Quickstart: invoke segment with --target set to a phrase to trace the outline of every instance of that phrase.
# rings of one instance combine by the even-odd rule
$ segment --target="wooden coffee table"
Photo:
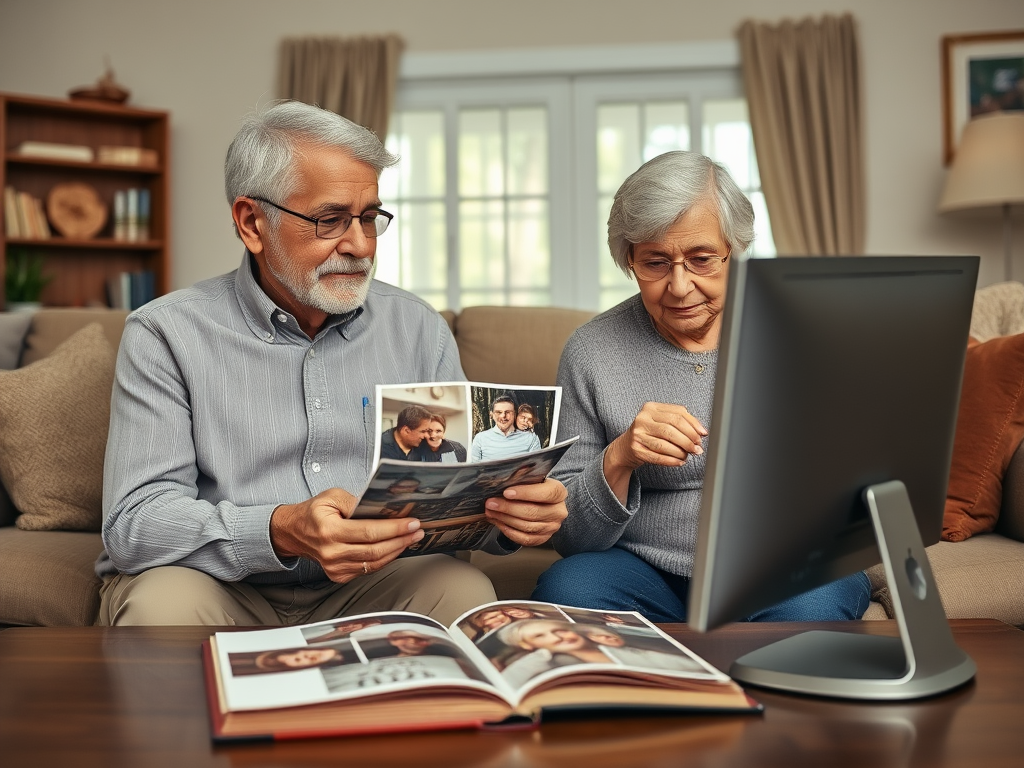
[[[747,689],[766,706],[764,715],[649,717],[609,717],[546,723],[537,730],[513,732],[453,732],[216,746],[211,742],[199,647],[211,628],[16,628],[0,631],[0,764],[14,766],[176,766],[418,766],[580,766],[587,768],[618,765],[785,766],[965,766],[1024,766],[1024,632],[993,620],[955,620],[951,622],[957,642],[978,664],[976,681],[948,694],[911,703],[869,704],[817,699]],[[812,626],[797,624],[736,624],[702,636],[676,624],[665,629],[709,661],[725,670],[738,655]],[[812,627],[895,635],[893,622],[853,622]]]

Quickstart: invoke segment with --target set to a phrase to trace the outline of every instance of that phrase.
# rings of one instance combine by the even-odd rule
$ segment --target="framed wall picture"
[[[972,118],[984,113],[1000,111],[1024,111],[1024,30],[946,36],[942,39],[944,138],[944,163],[950,164],[964,126]]]

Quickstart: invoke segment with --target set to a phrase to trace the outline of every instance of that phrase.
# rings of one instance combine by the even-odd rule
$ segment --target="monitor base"
[[[954,644],[906,490],[902,482],[893,481],[869,487],[864,492],[882,557],[899,632],[899,638],[839,632],[812,631],[796,635],[743,656],[734,663],[729,674],[742,683],[813,695],[870,700],[904,700],[939,694],[972,680],[976,670],[973,660]]]

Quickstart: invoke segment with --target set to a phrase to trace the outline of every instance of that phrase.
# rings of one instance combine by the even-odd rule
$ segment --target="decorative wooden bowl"
[[[69,182],[55,185],[49,192],[46,202],[46,210],[50,223],[60,234],[69,239],[90,239],[96,236],[103,228],[107,221],[108,209],[92,186],[80,182]]]

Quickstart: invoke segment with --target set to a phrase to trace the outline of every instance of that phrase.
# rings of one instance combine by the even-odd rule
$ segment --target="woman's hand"
[[[681,466],[690,454],[703,454],[702,440],[709,432],[684,406],[662,403],[648,402],[643,407],[628,429],[608,446],[604,454],[604,473],[609,486],[621,502],[625,503],[630,476],[634,470],[645,464],[665,466]]]

